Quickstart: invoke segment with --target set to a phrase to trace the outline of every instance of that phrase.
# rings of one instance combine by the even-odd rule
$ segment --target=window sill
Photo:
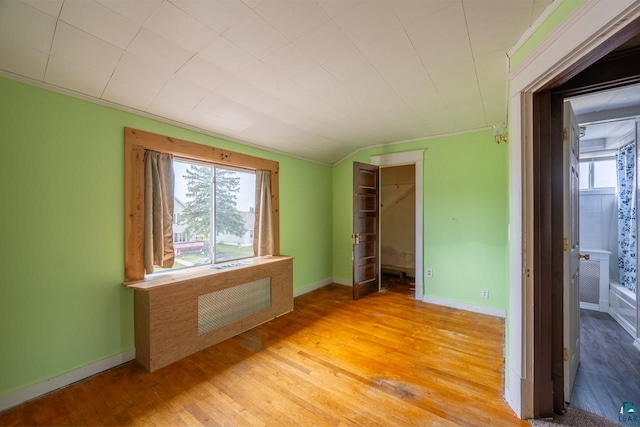
[[[122,283],[125,287],[138,290],[149,290],[158,287],[185,282],[198,278],[225,273],[231,271],[235,271],[261,265],[286,259],[292,257],[284,256],[265,256],[233,261],[229,263],[241,263],[243,264],[230,267],[218,268],[217,269],[210,265],[202,266],[173,272],[169,272],[137,281],[127,282]],[[220,266],[225,264],[216,264]]]
[[[609,187],[605,188],[585,189],[581,189],[580,192],[581,195],[615,195],[616,191],[615,187]]]

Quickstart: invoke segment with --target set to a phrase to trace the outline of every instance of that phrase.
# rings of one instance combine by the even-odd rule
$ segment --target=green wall
[[[584,3],[584,0],[554,0],[562,2],[557,8],[536,30],[512,56],[509,61],[510,70],[512,70],[517,66],[552,33],[555,29],[571,15],[578,7]]]
[[[0,366],[0,395],[13,391],[133,348],[133,294],[121,285],[124,274],[123,168],[123,128],[127,126],[280,161],[281,253],[294,256],[294,288],[301,288],[332,277],[331,238],[332,171],[329,167],[233,143],[6,79],[0,77],[0,117],[2,164],[0,168],[0,199],[2,203],[0,218],[0,255],[3,279],[0,288]]]
[[[491,130],[362,150],[333,167],[333,257],[334,277],[351,282],[352,189],[353,161],[370,163],[370,156],[411,150],[424,149],[423,216],[424,233],[423,240],[423,266],[433,268],[433,278],[424,278],[424,291],[425,295],[503,310],[507,310],[507,232],[508,216],[507,193],[507,164],[508,149],[506,144],[495,144]],[[484,288],[489,290],[490,299],[481,299],[479,291]]]

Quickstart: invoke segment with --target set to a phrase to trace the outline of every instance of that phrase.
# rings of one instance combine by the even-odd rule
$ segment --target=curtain
[[[254,240],[253,247],[255,256],[273,255],[273,226],[271,196],[271,176],[270,171],[256,171],[256,201],[254,229]]]
[[[635,166],[635,144],[630,144],[621,148],[616,156],[618,187],[617,197],[618,207],[618,263],[620,274],[620,283],[635,293],[636,285],[636,231]]]
[[[146,274],[152,273],[155,265],[165,268],[173,267],[174,262],[173,233],[172,229],[174,206],[174,186],[173,155],[146,150],[144,160],[145,167],[144,186],[144,199],[145,203],[144,212],[144,262]]]

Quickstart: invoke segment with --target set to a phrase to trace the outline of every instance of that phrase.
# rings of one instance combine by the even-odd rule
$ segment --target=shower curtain
[[[631,291],[635,293],[636,285],[636,205],[635,178],[636,174],[635,167],[635,144],[630,144],[621,148],[616,156],[618,188],[617,198],[618,204],[618,264],[620,272],[620,283]]]

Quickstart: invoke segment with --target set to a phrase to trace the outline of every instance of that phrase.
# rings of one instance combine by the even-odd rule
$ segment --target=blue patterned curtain
[[[630,144],[621,148],[616,156],[618,187],[618,241],[619,253],[618,262],[620,273],[620,283],[635,293],[636,285],[636,213],[635,186],[635,144]]]

